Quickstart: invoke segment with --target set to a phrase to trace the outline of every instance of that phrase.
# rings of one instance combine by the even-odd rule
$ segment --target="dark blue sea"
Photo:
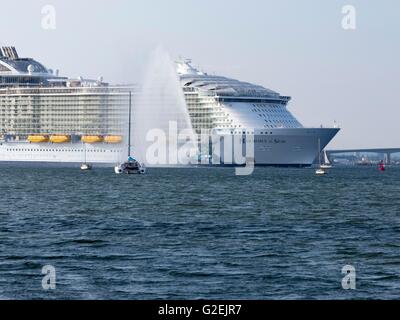
[[[0,174],[0,299],[400,299],[400,168],[390,166],[385,173],[374,167],[332,168],[327,176],[315,176],[314,169],[258,168],[249,176],[235,176],[233,168],[149,169],[147,175],[140,176],[114,175],[112,168],[95,169],[90,172],[80,172],[78,168],[56,169],[1,166]],[[342,289],[342,268],[351,264],[356,270],[356,290]],[[42,268],[47,265],[53,266],[56,273],[56,289],[44,290],[42,286]]]

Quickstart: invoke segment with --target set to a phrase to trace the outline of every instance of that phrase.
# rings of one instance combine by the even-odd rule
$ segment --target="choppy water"
[[[400,168],[391,168],[383,174],[372,168],[334,168],[328,176],[316,177],[311,169],[258,168],[252,176],[238,178],[230,168],[177,169],[154,169],[144,176],[115,176],[111,169],[99,169],[85,173],[75,169],[41,169],[0,167],[0,299],[58,298],[65,299],[296,299],[310,298],[327,299],[369,298],[384,299],[400,297]],[[56,290],[43,291],[41,267],[52,264],[56,269]],[[349,263],[356,268],[356,290],[343,290],[341,268]]]

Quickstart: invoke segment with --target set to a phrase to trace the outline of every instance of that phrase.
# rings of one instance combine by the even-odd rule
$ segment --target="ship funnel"
[[[7,52],[7,51],[6,47],[2,47],[0,51],[1,51],[1,55],[5,57],[8,57]]]
[[[12,57],[15,59],[18,59],[19,57],[17,52],[15,48],[16,47],[12,47],[10,48],[12,53]]]
[[[16,50],[15,47],[2,47],[1,50],[1,56],[4,56],[11,59],[18,59],[18,55]]]
[[[2,47],[2,50],[3,56],[8,57],[9,57],[9,54],[8,47]]]

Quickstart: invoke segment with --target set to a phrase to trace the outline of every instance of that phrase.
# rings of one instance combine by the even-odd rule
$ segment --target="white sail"
[[[324,150],[324,164],[329,165],[331,164],[328,157],[326,150]]]

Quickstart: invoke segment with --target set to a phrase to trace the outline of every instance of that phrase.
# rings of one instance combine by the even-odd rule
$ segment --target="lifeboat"
[[[66,143],[71,141],[71,137],[67,135],[54,135],[50,137],[50,142],[55,143]]]
[[[32,143],[44,143],[49,141],[49,137],[45,135],[32,135],[28,136],[28,141]]]
[[[103,141],[105,139],[101,136],[82,136],[81,140],[82,142],[91,144],[94,143],[99,143]]]
[[[122,136],[118,136],[116,135],[114,136],[106,136],[104,139],[105,142],[113,144],[117,144],[122,142]]]

